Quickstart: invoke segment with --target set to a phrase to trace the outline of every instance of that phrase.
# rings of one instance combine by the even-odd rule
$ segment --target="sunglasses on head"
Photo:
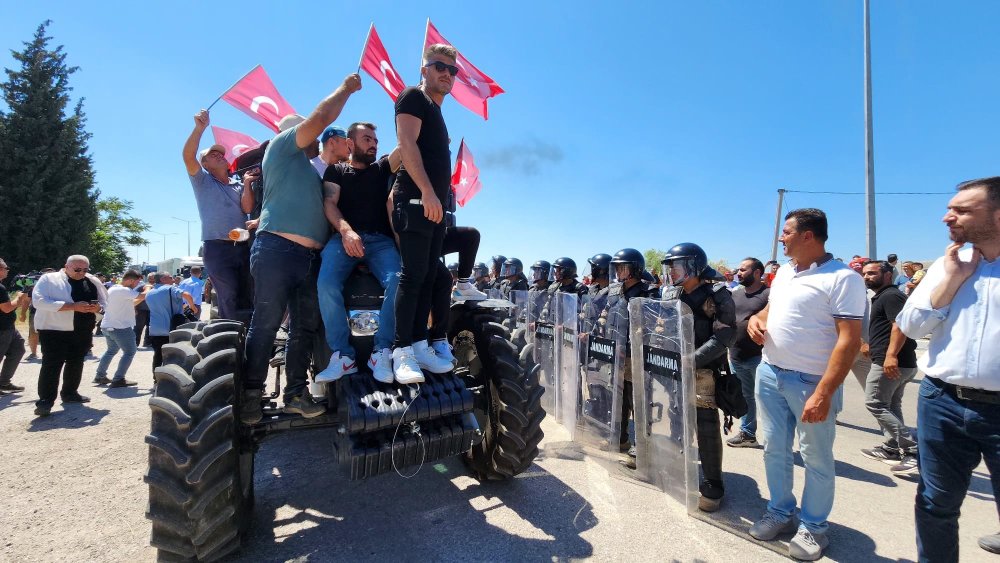
[[[440,61],[433,61],[423,65],[426,67],[424,68],[433,66],[437,72],[443,72],[447,71],[452,77],[456,76],[459,70],[457,66],[448,64]]]
[[[89,272],[89,268],[73,268],[72,271],[76,273],[87,272]]]

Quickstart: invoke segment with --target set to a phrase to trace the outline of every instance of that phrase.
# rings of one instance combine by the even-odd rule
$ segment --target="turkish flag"
[[[282,118],[296,112],[281,96],[262,67],[258,65],[222,95],[222,99],[249,116],[276,132],[278,131],[278,124]]]
[[[459,70],[451,92],[456,101],[481,117],[488,120],[488,111],[487,100],[505,91],[491,78],[481,71],[459,52],[456,61]],[[451,45],[437,30],[428,19],[424,50],[431,45],[436,43]]]
[[[242,133],[215,126],[212,126],[212,132],[216,143],[225,147],[226,151],[225,156],[226,160],[234,167],[237,158],[247,151],[257,147],[260,143],[251,137]]]
[[[482,185],[479,179],[479,171],[474,162],[473,156],[462,139],[453,175],[451,181],[455,199],[458,205],[464,207],[467,202],[482,189]]]
[[[363,51],[361,67],[377,81],[378,81],[394,101],[405,87],[405,84],[391,63],[388,55],[372,23],[372,25]]]

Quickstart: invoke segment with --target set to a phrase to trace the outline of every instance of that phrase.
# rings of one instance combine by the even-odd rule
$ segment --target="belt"
[[[959,399],[969,401],[1000,405],[1000,391],[991,391],[977,388],[965,387],[943,382],[941,382],[944,390],[948,391],[952,391],[955,396]]]

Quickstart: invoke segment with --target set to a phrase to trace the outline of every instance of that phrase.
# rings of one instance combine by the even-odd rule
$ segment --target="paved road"
[[[267,561],[401,560],[476,561],[542,561],[575,559],[661,561],[777,561],[788,560],[745,536],[725,531],[727,525],[741,532],[763,512],[765,491],[760,450],[725,449],[727,498],[713,525],[687,515],[681,505],[658,492],[615,476],[567,444],[562,429],[547,419],[541,456],[527,473],[508,483],[479,483],[469,477],[458,459],[426,466],[411,480],[390,475],[363,482],[350,482],[341,477],[333,460],[331,431],[319,430],[278,436],[265,442],[258,456],[256,476],[257,510],[251,536],[238,560]],[[15,380],[29,387],[23,396],[0,397],[0,432],[5,438],[0,470],[9,486],[0,510],[0,529],[4,530],[0,561],[130,561],[154,559],[144,518],[145,488],[141,480],[145,467],[150,351],[141,351],[131,374],[141,382],[139,390],[83,390],[95,400],[85,407],[56,408],[50,418],[36,421],[31,413],[38,364],[22,364]],[[858,451],[879,441],[874,421],[863,407],[860,387],[849,377],[837,440],[837,491],[827,561],[857,562],[914,560],[916,553],[913,536],[913,500],[916,484],[889,476],[888,466],[862,457]],[[977,468],[961,520],[962,561],[998,561],[975,546],[977,536],[998,531],[997,514],[986,469]],[[913,422],[917,382],[910,385],[904,407]],[[97,361],[87,361],[85,380],[92,379]],[[796,467],[797,489],[801,490],[802,468]],[[96,352],[104,351],[103,339],[97,338]]]

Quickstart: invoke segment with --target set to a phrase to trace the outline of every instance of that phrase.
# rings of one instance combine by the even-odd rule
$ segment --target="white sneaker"
[[[434,373],[439,374],[451,372],[453,368],[452,363],[436,355],[434,351],[428,344],[426,340],[416,342],[412,345],[413,353],[420,367]]]
[[[796,534],[789,543],[789,553],[790,557],[800,560],[807,561],[813,561],[822,557],[823,550],[830,544],[826,534],[811,532],[803,526],[799,526]]]
[[[424,376],[416,359],[412,346],[396,348],[392,351],[393,369],[395,380],[399,383],[403,384],[420,383],[424,381]]]
[[[392,383],[394,378],[393,370],[392,366],[393,362],[392,351],[388,348],[384,348],[378,351],[373,351],[367,363],[368,367],[372,372],[374,379],[383,383]]]
[[[327,383],[335,381],[346,375],[356,373],[357,369],[356,363],[354,359],[349,357],[341,357],[340,352],[335,352],[332,356],[328,367],[315,376],[316,383]]]
[[[452,294],[453,298],[458,301],[473,301],[484,300],[488,298],[486,294],[476,289],[473,284],[466,282],[458,282]]]
[[[452,364],[453,367],[457,365],[457,360],[452,353],[451,347],[446,339],[441,339],[430,342],[430,345],[433,351],[438,357],[447,361]]]
[[[320,383],[313,381],[309,383],[309,391],[315,402],[324,402],[327,400],[326,385],[325,383]]]

